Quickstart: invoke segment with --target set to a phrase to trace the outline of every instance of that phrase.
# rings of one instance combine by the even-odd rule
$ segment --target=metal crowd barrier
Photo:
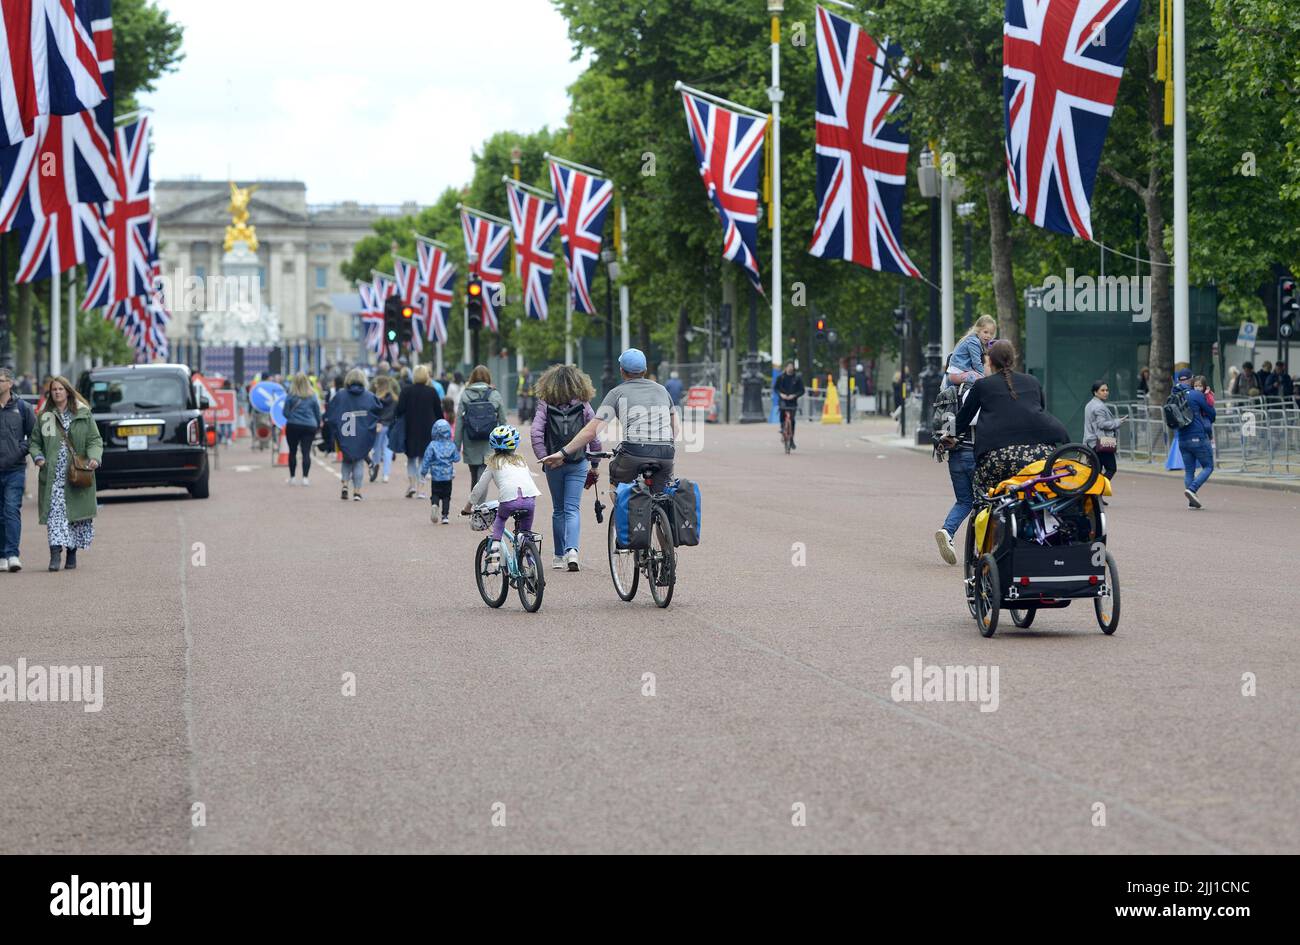
[[[1300,479],[1300,412],[1295,403],[1276,398],[1216,397],[1216,421],[1213,428],[1216,469],[1225,473],[1283,479]],[[1120,460],[1134,464],[1165,465],[1174,433],[1165,426],[1162,405],[1143,402],[1118,402],[1107,405],[1116,416],[1125,419],[1118,432],[1117,454]]]

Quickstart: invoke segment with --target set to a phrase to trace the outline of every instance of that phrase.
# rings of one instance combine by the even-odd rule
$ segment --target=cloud
[[[275,0],[159,0],[172,18],[185,26],[184,61],[141,101],[154,110],[153,174],[159,179],[182,177],[304,180],[311,201],[432,202],[444,188],[465,183],[472,174],[472,153],[493,132],[563,126],[568,113],[567,89],[584,66],[573,60],[565,22],[547,0],[494,0],[493,4],[405,0],[327,0],[309,5]]]

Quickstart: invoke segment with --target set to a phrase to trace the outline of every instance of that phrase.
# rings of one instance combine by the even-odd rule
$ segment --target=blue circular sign
[[[276,399],[283,399],[286,395],[285,389],[281,384],[271,381],[264,381],[255,385],[250,392],[250,403],[254,410],[264,413],[269,413]]]
[[[286,398],[282,395],[272,403],[269,413],[275,425],[283,429],[287,426],[284,410]]]

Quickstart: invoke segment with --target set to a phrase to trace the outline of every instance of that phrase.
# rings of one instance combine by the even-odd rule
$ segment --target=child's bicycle
[[[670,605],[674,593],[676,556],[670,507],[670,497],[661,491],[650,493],[654,501],[651,513],[649,547],[642,549],[632,549],[619,547],[615,517],[611,514],[608,529],[608,557],[611,576],[617,595],[624,601],[630,601],[635,597],[641,574],[645,575],[656,605],[663,609]],[[650,492],[651,482],[660,469],[658,464],[647,462],[637,469],[646,489]],[[589,458],[611,458],[615,455],[610,452],[587,452]],[[597,500],[597,522],[601,519],[604,506]]]
[[[518,529],[518,520],[525,512],[521,510],[514,513],[516,529],[505,528],[500,546],[500,562],[489,563],[490,536],[485,536],[478,546],[475,555],[475,573],[477,586],[483,600],[489,607],[498,608],[503,604],[512,586],[517,589],[519,598],[525,610],[531,613],[540,610],[545,588],[545,580],[540,551],[542,535]],[[497,515],[498,501],[490,501],[473,508],[470,517],[471,529],[477,531],[490,530]]]

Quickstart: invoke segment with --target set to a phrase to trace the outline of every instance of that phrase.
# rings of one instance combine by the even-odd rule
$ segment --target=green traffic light
[[[396,331],[390,330],[387,333],[388,340],[392,341],[396,340]]]

